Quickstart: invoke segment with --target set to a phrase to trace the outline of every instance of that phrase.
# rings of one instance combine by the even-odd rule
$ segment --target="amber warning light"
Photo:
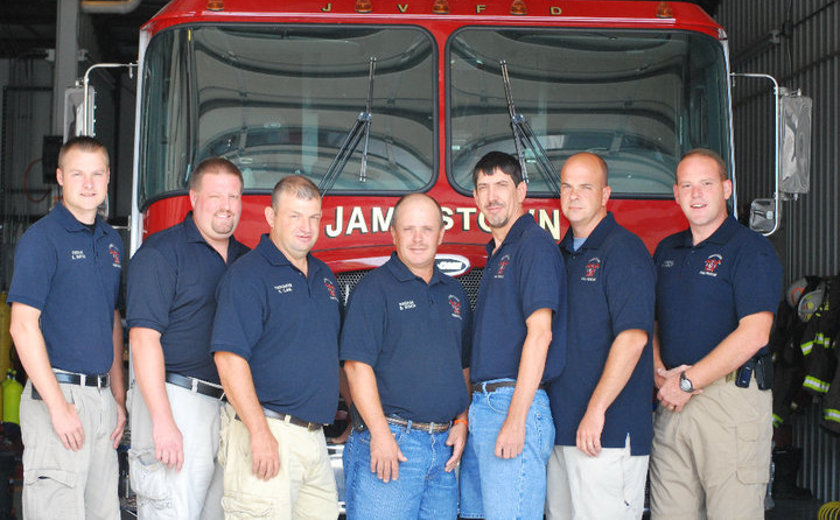
[[[527,15],[527,7],[524,0],[513,0],[510,9],[510,14],[515,15]]]
[[[372,2],[369,0],[357,0],[355,4],[355,11],[358,13],[371,13],[373,9],[372,6]]]
[[[435,0],[432,7],[433,13],[438,14],[449,14],[450,10],[449,4],[448,0]]]
[[[661,1],[658,5],[656,15],[659,18],[673,18],[673,11],[670,5],[666,1]]]
[[[224,9],[224,1],[222,0],[208,0],[207,6],[207,10],[214,11],[220,11]]]

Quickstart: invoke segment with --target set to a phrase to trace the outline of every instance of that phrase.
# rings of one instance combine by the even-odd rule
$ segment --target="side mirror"
[[[781,161],[781,193],[796,195],[809,192],[810,186],[812,111],[813,100],[809,97],[802,96],[799,91],[793,93],[785,93],[780,101],[782,114],[781,127],[781,143],[780,147]]]
[[[812,99],[801,95],[799,90],[795,91],[779,86],[775,78],[769,75],[754,73],[732,73],[731,77],[740,77],[766,79],[773,84],[775,126],[774,191],[771,198],[757,199],[751,202],[749,220],[750,228],[767,236],[771,235],[779,228],[782,216],[782,200],[788,200],[792,194],[794,199],[801,193],[807,193],[809,189]]]

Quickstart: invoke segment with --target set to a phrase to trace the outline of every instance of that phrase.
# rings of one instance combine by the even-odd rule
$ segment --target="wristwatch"
[[[680,375],[680,383],[679,385],[681,390],[688,393],[693,393],[695,390],[693,384],[690,379],[687,378],[684,370]]]

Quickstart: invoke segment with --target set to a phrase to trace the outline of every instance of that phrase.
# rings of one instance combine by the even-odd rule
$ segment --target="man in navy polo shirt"
[[[222,384],[237,417],[223,424],[219,458],[224,468],[224,497],[222,502],[227,518],[336,518],[338,514],[336,482],[330,465],[322,425],[333,421],[337,407],[339,386],[338,339],[340,324],[339,297],[334,276],[326,264],[308,254],[318,238],[321,216],[321,198],[316,186],[303,176],[288,176],[276,184],[271,205],[264,210],[271,232],[262,236],[258,246],[235,263],[221,280],[211,343]]]
[[[557,245],[548,233],[537,226],[532,216],[524,212],[523,203],[527,191],[518,161],[512,155],[491,151],[477,163],[473,175],[475,201],[493,236],[487,246],[488,257],[476,304],[470,368],[473,394],[469,414],[469,438],[462,463],[461,478],[461,516],[467,518],[505,519],[518,518],[542,518],[545,504],[546,484],[546,464],[553,447],[554,429],[545,384],[560,375],[565,365],[566,292],[563,260]]]
[[[221,472],[215,486],[211,486],[215,471],[219,437],[221,399],[223,392],[215,365],[210,355],[210,337],[216,306],[215,292],[219,281],[229,265],[249,249],[232,237],[241,213],[242,174],[234,164],[223,158],[210,158],[201,162],[191,175],[189,196],[192,207],[183,222],[149,237],[132,258],[127,287],[127,317],[136,382],[131,401],[131,441],[130,462],[132,487],[137,496],[137,512],[140,519],[173,518],[185,519],[221,518]]]
[[[386,264],[367,275],[354,290],[342,330],[341,354],[354,402],[364,421],[364,427],[354,432],[353,478],[347,492],[348,520],[375,518],[402,519],[455,519],[458,515],[458,486],[454,470],[460,459],[466,440],[469,372],[470,316],[469,302],[460,284],[435,268],[435,255],[444,235],[441,208],[434,199],[422,194],[411,194],[400,199],[394,208],[391,232],[396,250]]]
[[[781,292],[782,268],[770,241],[727,216],[727,202],[733,190],[723,160],[713,151],[698,148],[684,155],[677,168],[674,195],[689,223],[689,229],[662,240],[653,256],[657,271],[656,312],[659,339],[654,344],[655,379],[660,405],[655,414],[651,464],[651,518],[723,518],[760,519],[764,517],[764,499],[771,455],[771,394],[765,365],[769,362],[766,346]]]
[[[561,172],[561,207],[571,225],[560,245],[566,264],[569,302],[568,329],[568,370],[550,384],[549,394],[556,432],[554,452],[548,464],[548,486],[546,511],[548,519],[640,519],[644,508],[644,494],[652,434],[651,391],[653,381],[652,348],[649,341],[653,329],[655,273],[650,255],[640,239],[616,223],[606,206],[610,196],[607,164],[596,154],[582,153],[568,158]]]
[[[56,178],[63,191],[60,204],[26,231],[16,246],[13,278],[7,301],[12,302],[10,332],[29,379],[21,397],[20,415],[24,452],[23,514],[26,519],[119,519],[117,448],[125,426],[125,395],[122,371],[122,329],[117,308],[122,268],[122,242],[118,234],[97,215],[98,206],[105,201],[110,174],[108,153],[103,145],[91,137],[73,137],[60,148]]]

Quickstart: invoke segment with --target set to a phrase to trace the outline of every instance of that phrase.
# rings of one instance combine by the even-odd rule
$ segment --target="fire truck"
[[[395,202],[405,193],[424,192],[435,198],[443,208],[446,232],[436,265],[462,282],[473,303],[485,263],[489,229],[473,202],[471,172],[477,160],[492,149],[516,154],[529,182],[525,208],[558,241],[568,226],[560,211],[558,172],[567,156],[584,151],[597,152],[609,165],[612,196],[609,206],[617,221],[641,237],[651,251],[662,238],[688,226],[673,198],[674,170],[683,152],[700,146],[718,151],[734,174],[734,161],[727,34],[697,5],[668,1],[512,0],[173,0],[141,28],[140,40],[130,249],[135,252],[145,237],[181,221],[189,208],[188,183],[191,172],[204,157],[222,156],[237,164],[245,176],[242,218],[235,236],[251,247],[268,228],[263,214],[272,188],[281,177],[298,173],[314,181],[324,194],[322,230],[312,253],[327,263],[336,274],[345,300],[363,274],[385,262],[394,247],[388,230]],[[778,212],[778,188],[766,213]]]

